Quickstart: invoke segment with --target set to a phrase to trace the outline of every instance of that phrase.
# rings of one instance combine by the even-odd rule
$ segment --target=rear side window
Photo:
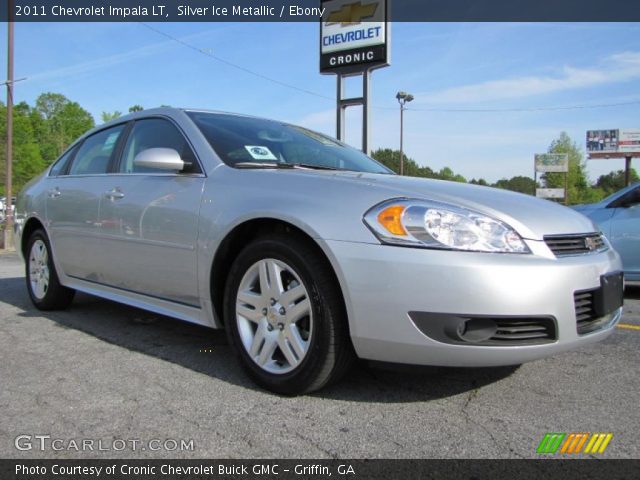
[[[187,173],[199,173],[199,168],[194,154],[182,133],[168,120],[157,118],[137,120],[127,139],[119,169],[120,173],[167,173],[167,171],[134,165],[134,159],[142,151],[152,148],[171,148],[179,153],[183,161],[192,164]]]
[[[70,175],[102,174],[107,173],[110,159],[113,152],[117,144],[118,140],[126,125],[122,124],[99,132],[85,139],[78,151],[76,155],[70,170]]]
[[[49,176],[58,176],[63,174],[69,160],[77,148],[72,148],[65,153],[57,160],[53,166],[50,171]]]

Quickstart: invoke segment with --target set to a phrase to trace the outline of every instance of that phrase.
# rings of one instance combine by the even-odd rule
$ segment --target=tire
[[[30,237],[28,243],[25,262],[26,266],[26,283],[30,298],[35,307],[41,310],[54,310],[67,308],[73,300],[75,291],[61,285],[53,261],[50,244],[47,235],[42,229],[37,229]]]
[[[246,372],[260,386],[277,394],[294,395],[312,392],[338,380],[349,368],[355,357],[348,330],[347,316],[339,287],[331,268],[308,241],[290,235],[274,234],[256,240],[243,249],[232,265],[226,284],[224,300],[224,317],[228,338]]]

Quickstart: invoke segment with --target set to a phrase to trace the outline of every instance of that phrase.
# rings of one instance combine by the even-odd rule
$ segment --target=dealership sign
[[[558,154],[549,153],[545,154],[535,154],[535,172],[568,172],[569,164],[568,154]]]
[[[325,9],[321,19],[320,38],[320,73],[355,73],[378,67],[387,66],[389,59],[389,45],[388,4],[387,0],[323,0],[321,6]]]

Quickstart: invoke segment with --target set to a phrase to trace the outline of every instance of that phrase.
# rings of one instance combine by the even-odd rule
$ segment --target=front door
[[[103,267],[104,283],[114,287],[196,307],[200,307],[197,276],[197,240],[199,209],[205,179],[191,148],[183,135],[173,123],[163,118],[150,118],[136,121],[126,141],[118,167],[118,171],[109,176],[110,183],[102,198],[100,215],[101,235],[104,252],[110,262]],[[136,155],[147,148],[174,148],[190,166],[185,172],[170,172],[135,166],[133,161]]]

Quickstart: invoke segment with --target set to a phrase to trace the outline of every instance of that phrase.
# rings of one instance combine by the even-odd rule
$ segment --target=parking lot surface
[[[24,283],[24,266],[14,253],[0,253],[0,458],[257,458],[456,458],[535,458],[538,445],[547,432],[612,432],[613,438],[601,458],[640,458],[640,379],[637,373],[640,356],[640,289],[627,289],[622,324],[605,342],[518,367],[480,369],[416,368],[398,370],[359,364],[341,383],[306,397],[283,398],[258,389],[245,377],[227,345],[224,332],[214,331],[79,293],[69,311],[39,312],[31,306]],[[80,447],[83,440],[93,441],[93,449]],[[35,441],[36,435],[51,437]]]

